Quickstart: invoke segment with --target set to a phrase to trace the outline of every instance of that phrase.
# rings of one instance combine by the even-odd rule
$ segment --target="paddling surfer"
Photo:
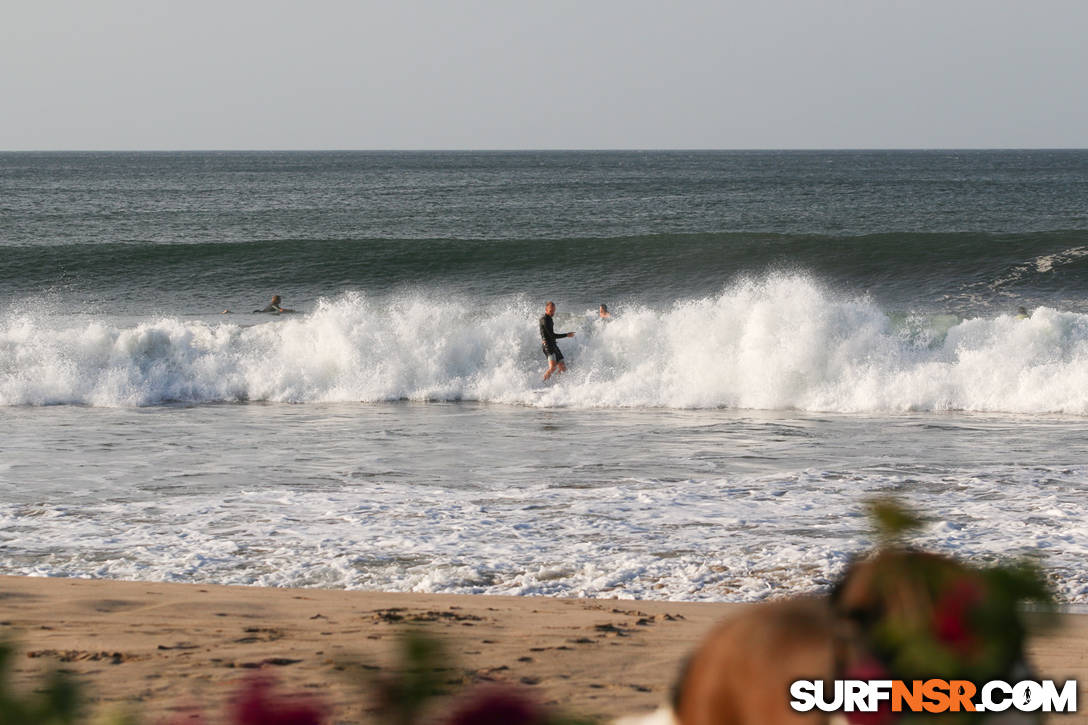
[[[566,368],[563,356],[556,343],[557,338],[573,337],[575,332],[555,333],[553,326],[553,317],[556,307],[554,302],[548,301],[545,306],[545,314],[539,319],[539,329],[542,346],[542,350],[548,361],[548,367],[542,379],[546,382],[555,371],[565,372]]]

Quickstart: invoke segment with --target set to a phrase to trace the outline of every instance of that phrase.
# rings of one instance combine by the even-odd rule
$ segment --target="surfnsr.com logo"
[[[1024,680],[1013,683],[997,680],[989,681],[979,686],[967,680],[930,679],[926,680],[836,680],[829,684],[819,680],[797,680],[790,685],[791,709],[807,713],[815,708],[824,712],[874,712],[889,710],[894,713],[1001,712],[1012,709],[1022,712],[1077,712],[1077,680],[1068,680],[1060,687],[1052,680]]]

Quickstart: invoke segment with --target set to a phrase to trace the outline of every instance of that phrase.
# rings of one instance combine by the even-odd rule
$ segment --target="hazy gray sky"
[[[218,0],[6,0],[0,7],[0,149],[851,148],[1088,147],[1088,3],[1083,0],[705,0],[458,1]]]

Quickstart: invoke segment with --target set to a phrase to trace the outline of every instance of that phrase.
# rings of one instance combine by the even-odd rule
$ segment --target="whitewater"
[[[271,586],[746,602],[826,589],[850,559],[874,545],[865,502],[894,495],[926,520],[915,543],[981,564],[1025,556],[1039,561],[1063,605],[1088,607],[1088,530],[1083,513],[1088,489],[1088,151],[635,152],[237,152],[0,154],[0,573]],[[537,321],[550,298],[559,308],[555,324],[570,371],[545,384]],[[298,314],[254,315],[275,293]],[[601,301],[616,314],[608,323],[595,319]]]
[[[824,589],[850,560],[875,544],[864,503],[876,496],[894,495],[927,519],[916,543],[981,563],[1028,557],[1041,562],[1061,602],[1088,605],[1088,526],[1083,515],[1088,450],[1081,418],[966,414],[816,414],[777,411],[551,408],[483,403],[393,403],[223,404],[129,408],[7,407],[4,455],[0,461],[0,569],[9,574],[400,591],[722,601],[750,601]]]
[[[572,370],[554,385],[539,384],[543,361],[535,331],[539,307],[521,298],[481,301],[423,292],[376,299],[358,291],[318,301],[312,313],[269,318],[257,315],[163,316],[121,324],[94,315],[51,314],[14,309],[0,319],[0,405],[84,405],[113,407],[254,401],[301,403],[409,401],[471,401],[544,407],[798,410],[850,413],[950,411],[1088,415],[1088,315],[1040,306],[1025,320],[1011,313],[962,320],[950,315],[886,311],[870,298],[837,292],[804,275],[772,275],[738,280],[716,295],[678,300],[667,306],[620,305],[618,317],[604,324],[588,310],[560,310],[557,327],[578,333],[561,344]]]

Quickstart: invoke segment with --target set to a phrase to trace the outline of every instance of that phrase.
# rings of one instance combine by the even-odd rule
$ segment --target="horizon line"
[[[1088,147],[1001,146],[933,147],[897,147],[739,147],[735,148],[715,147],[663,147],[659,148],[645,147],[574,147],[564,148],[558,147],[524,148],[510,147],[446,148],[234,148],[80,148],[0,149],[0,153],[550,153],[681,153],[704,152],[734,153],[753,152],[954,152],[977,151],[1086,151]]]

